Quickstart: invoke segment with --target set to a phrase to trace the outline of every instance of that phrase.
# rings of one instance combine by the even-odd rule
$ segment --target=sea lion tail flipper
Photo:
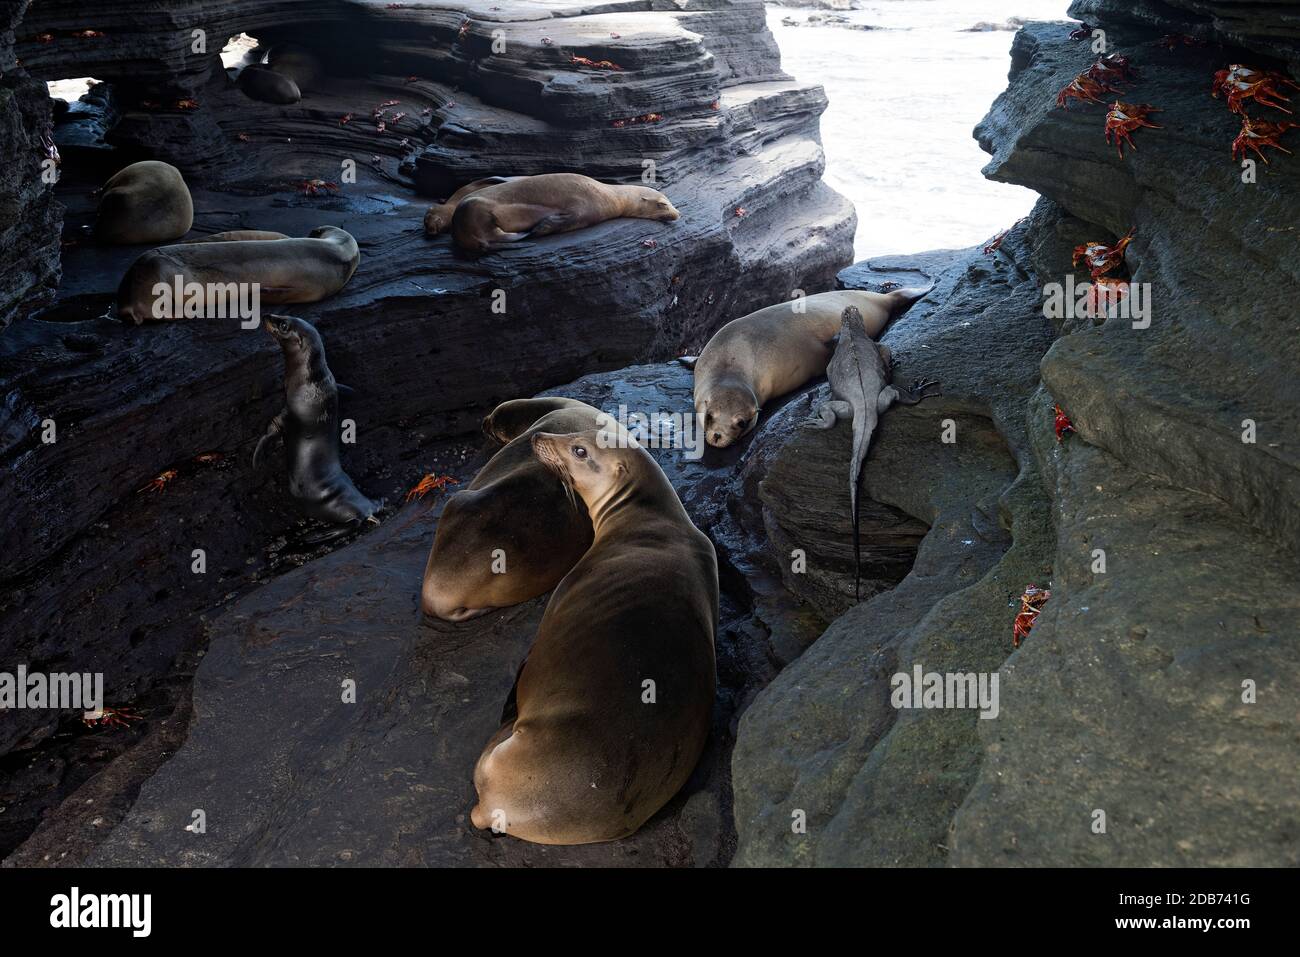
[[[890,309],[891,317],[895,317],[904,312],[916,302],[928,295],[935,288],[933,282],[927,287],[904,287],[893,290],[887,294],[893,298]]]
[[[256,471],[259,466],[263,449],[268,441],[281,436],[289,410],[285,407],[269,423],[265,432],[256,445],[253,456],[253,467]]]
[[[698,355],[685,355],[683,356],[679,356],[676,361],[689,369],[694,370],[699,357]]]

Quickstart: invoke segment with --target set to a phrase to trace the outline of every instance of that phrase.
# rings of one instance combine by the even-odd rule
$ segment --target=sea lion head
[[[641,456],[646,454],[627,431],[614,425],[603,429],[597,428],[566,434],[538,432],[531,439],[534,455],[561,479],[565,486],[581,497],[595,521],[603,505],[638,474]]]
[[[680,214],[665,194],[653,188],[640,186],[631,186],[627,214],[630,217],[666,222],[672,222],[680,218]]]
[[[742,384],[725,385],[715,384],[708,394],[696,400],[696,412],[701,417],[707,444],[717,448],[725,448],[737,441],[754,428],[759,417],[759,406],[752,389]]]
[[[263,321],[264,328],[275,338],[286,354],[319,353],[323,348],[319,334],[313,326],[300,318],[276,314],[268,314]]]

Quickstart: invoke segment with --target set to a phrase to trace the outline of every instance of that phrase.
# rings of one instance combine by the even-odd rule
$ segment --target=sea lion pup
[[[707,444],[719,448],[727,447],[754,429],[762,406],[771,399],[794,390],[826,371],[844,308],[853,307],[860,311],[868,336],[878,337],[890,320],[926,293],[929,289],[901,288],[886,294],[849,290],[821,293],[769,306],[726,323],[710,340],[697,358],[683,357],[682,363],[694,368],[694,403],[697,414],[702,415]]]
[[[465,197],[486,187],[507,182],[509,177],[487,177],[472,182],[456,190],[444,203],[431,206],[426,212],[423,223],[426,236],[432,237],[441,233],[450,227],[454,213],[458,205]]]
[[[595,530],[594,543],[552,595],[514,689],[515,710],[488,743],[473,772],[478,801],[471,813],[472,824],[542,844],[580,844],[618,839],[634,832],[678,792],[693,771],[709,733],[716,678],[714,643],[718,612],[717,562],[712,543],[691,522],[663,471],[645,450],[610,431],[591,430],[567,435],[537,433],[530,439],[539,458],[554,470],[586,502]]]
[[[510,400],[499,404],[481,423],[483,433],[504,445],[517,437],[540,418],[550,412],[562,409],[578,409],[598,411],[586,403],[566,397],[550,396]],[[568,430],[581,431],[589,426]]]
[[[608,220],[623,217],[671,222],[677,220],[680,214],[664,194],[652,188],[636,185],[609,185],[579,174],[555,173],[511,178],[508,182],[483,188],[461,200],[453,216],[451,230],[455,244],[468,252],[485,252],[529,236],[541,236],[580,229]]]
[[[165,242],[178,239],[189,231],[193,222],[193,204],[191,195],[179,170],[169,164],[158,161],[141,161],[121,169],[105,183],[100,194],[94,234],[98,242],[106,244],[139,244]]]
[[[831,428],[839,421],[851,421],[853,438],[849,472],[855,572],[855,597],[860,598],[860,536],[857,497],[861,469],[880,416],[894,403],[917,404],[924,398],[940,393],[929,391],[939,383],[932,381],[917,381],[911,391],[891,384],[891,355],[887,346],[879,345],[869,337],[859,309],[851,306],[843,310],[839,339],[827,370],[832,398],[817,409],[817,416],[812,423],[815,428]]]
[[[284,442],[289,469],[289,489],[292,497],[307,517],[339,525],[354,525],[364,520],[379,521],[374,517],[380,506],[359,492],[339,462],[338,386],[326,362],[322,339],[314,327],[300,318],[270,314],[263,321],[265,329],[280,343],[285,365],[285,406],[272,420],[254,450],[253,467],[258,468],[266,443],[278,439]]]
[[[448,497],[438,524],[422,581],[421,606],[425,615],[458,622],[538,597],[553,589],[583,555],[592,542],[592,526],[585,507],[573,497],[558,477],[535,457],[530,440],[534,432],[574,432],[596,427],[605,421],[602,411],[573,399],[549,398],[514,400],[498,406],[483,422],[484,432],[507,443],[476,475],[466,488]]]
[[[146,252],[136,259],[120,282],[117,295],[117,317],[138,324],[147,320],[184,318],[183,302],[171,295],[160,299],[154,289],[160,284],[173,288],[178,280],[184,285],[195,282],[209,289],[220,288],[238,293],[238,284],[259,283],[260,304],[308,303],[322,300],[339,291],[349,281],[359,262],[359,248],[350,233],[331,225],[314,228],[307,238],[254,239],[240,238],[224,241],[211,236],[208,241],[162,246]],[[256,231],[232,231],[224,235],[234,236],[249,232],[259,235],[280,235]]]
[[[238,87],[244,94],[253,99],[273,104],[286,105],[297,103],[302,97],[301,91],[298,85],[291,77],[259,64],[249,64],[241,70],[236,81]]]

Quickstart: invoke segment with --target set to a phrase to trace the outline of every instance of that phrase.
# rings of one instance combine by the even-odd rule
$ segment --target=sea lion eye
[[[744,418],[741,418],[736,421],[735,426],[738,430],[743,430],[747,428],[748,424],[748,419]]]
[[[573,445],[572,450],[575,457],[581,460],[587,458],[588,454],[586,448],[580,445]]]
[[[714,417],[712,412],[707,412],[705,415],[705,425],[711,425]]]

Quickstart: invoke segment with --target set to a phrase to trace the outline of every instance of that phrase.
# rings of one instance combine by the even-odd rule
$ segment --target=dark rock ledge
[[[846,286],[934,280],[935,290],[886,333],[903,379],[940,378],[944,396],[886,414],[862,481],[869,598],[852,605],[847,504],[848,429],[804,429],[817,382],[770,411],[746,444],[692,463],[673,450],[656,452],[695,521],[718,545],[723,589],[719,698],[710,748],[684,792],[631,840],[591,848],[542,848],[480,837],[466,826],[471,770],[542,611],[540,601],[455,627],[419,623],[415,592],[438,506],[405,505],[368,536],[287,573],[268,558],[256,590],[231,572],[232,599],[206,616],[201,637],[172,641],[192,654],[194,721],[183,736],[184,709],[132,751],[140,769],[123,777],[121,758],[79,790],[107,806],[66,802],[7,863],[229,864],[352,863],[868,865],[1297,865],[1296,603],[1294,338],[1283,334],[1300,262],[1291,234],[1297,161],[1282,156],[1246,186],[1226,150],[1239,124],[1207,93],[1211,73],[1229,62],[1292,61],[1295,31],[1273,5],[1173,2],[1075,5],[1143,69],[1133,97],[1167,111],[1122,163],[1101,137],[1101,108],[1050,109],[1054,95],[1091,57],[1060,25],[1030,24],[1015,37],[1010,86],[976,131],[992,158],[987,174],[1036,188],[1045,198],[990,254],[979,248],[869,261],[839,274]],[[826,206],[811,237],[780,202],[764,203],[764,172],[727,148],[750,133],[709,131],[683,161],[683,200],[722,213],[711,227],[665,237],[641,223],[607,226],[594,244],[538,245],[509,254],[530,314],[501,337],[519,351],[466,372],[453,359],[482,340],[459,305],[438,313],[437,383],[385,335],[424,329],[430,300],[403,289],[409,261],[436,263],[414,280],[465,297],[493,263],[419,259],[421,244],[388,244],[377,224],[367,241],[401,258],[318,312],[349,378],[360,379],[377,349],[393,374],[358,383],[378,437],[348,463],[370,492],[402,484],[392,460],[470,474],[482,454],[446,445],[492,399],[483,385],[499,375],[520,393],[547,388],[610,408],[687,409],[691,378],[675,364],[653,361],[560,384],[591,368],[590,341],[605,371],[695,346],[750,293],[767,296],[845,233]],[[1073,246],[1136,227],[1127,268],[1154,289],[1152,327],[1043,318],[1041,286],[1065,280]],[[469,72],[484,119],[463,134],[444,124],[412,164],[380,166],[389,187],[454,166],[477,176],[473,150],[431,162],[452,135],[522,143],[540,128],[513,115],[538,92],[522,65]],[[261,546],[289,522],[243,470],[200,473],[170,501],[104,495],[114,520],[167,528],[170,505],[213,498],[253,513],[238,533]],[[786,79],[739,80],[735,65],[718,68],[757,129],[785,129],[760,148],[782,158],[777,179],[825,198]],[[895,711],[889,704],[889,676],[919,664],[926,671],[998,671],[1001,715],[985,722],[972,711]],[[250,394],[228,425],[245,448],[277,374],[267,348],[247,346]],[[1021,648],[1010,644],[1017,597],[1027,584],[1051,585],[1052,598]],[[634,263],[643,237],[671,250],[676,306]],[[1196,32],[1212,44],[1167,52],[1151,43],[1163,32]],[[217,351],[217,339],[177,325],[165,340]],[[716,162],[731,173],[724,203],[699,177]],[[1078,431],[1058,444],[1052,433],[1052,403],[1067,410]],[[276,213],[304,223],[315,212],[293,199]],[[206,836],[184,831],[196,807],[208,813]],[[341,680],[358,680],[359,704],[339,703]],[[745,192],[750,216],[726,218],[726,205]],[[1258,422],[1259,443],[1240,443],[1240,419]],[[714,63],[754,63],[718,43]],[[794,574],[788,553],[806,550],[809,573]],[[222,229],[248,215],[238,192]],[[559,283],[593,313],[566,310]],[[127,533],[120,533],[121,561],[139,560]],[[68,554],[100,540],[71,532]],[[73,294],[68,308],[97,294],[93,281]],[[956,444],[940,441],[945,419],[957,425]],[[807,834],[791,831],[793,812],[806,813]],[[1093,833],[1094,811],[1106,811],[1107,833]],[[40,602],[56,609],[57,575]],[[395,200],[389,218],[416,215]],[[655,124],[623,130],[652,139]],[[638,316],[607,307],[638,302]]]

